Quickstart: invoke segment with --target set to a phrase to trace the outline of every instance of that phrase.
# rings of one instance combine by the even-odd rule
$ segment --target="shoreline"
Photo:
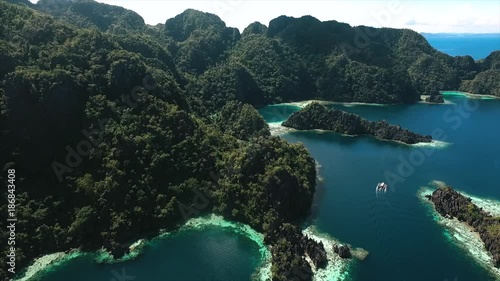
[[[448,100],[444,99],[444,101],[443,103],[439,103],[429,102],[425,100],[427,98],[431,96],[429,95],[422,95],[420,96],[421,100],[422,101],[418,101],[417,104],[423,104],[440,105],[452,105],[456,104]],[[445,96],[446,95],[443,95],[443,99]]]
[[[329,234],[320,232],[314,225],[312,225],[303,230],[303,234],[312,239],[318,242],[322,242],[326,250],[328,263],[326,267],[321,269],[317,269],[313,266],[311,266],[314,273],[313,280],[316,281],[329,281],[333,280],[338,281],[346,281],[350,279],[350,272],[352,268],[354,261],[354,257],[350,259],[343,259],[337,254],[333,252],[333,244],[343,244],[333,237],[332,238]]]
[[[27,281],[42,277],[47,272],[55,269],[76,258],[86,255],[93,255],[95,263],[108,264],[123,263],[134,259],[144,253],[144,246],[160,239],[166,239],[175,234],[186,231],[201,230],[210,227],[219,227],[243,236],[253,241],[259,247],[260,264],[256,269],[254,274],[259,277],[259,280],[271,280],[271,253],[269,247],[264,244],[264,236],[254,230],[249,226],[241,223],[228,221],[221,216],[212,214],[206,216],[190,219],[184,225],[173,231],[161,233],[150,239],[140,239],[133,243],[129,246],[130,252],[124,256],[118,259],[114,259],[110,253],[101,249],[94,252],[85,252],[75,249],[70,250],[66,252],[59,252],[45,255],[34,260],[30,265],[20,272],[20,276],[12,279],[14,281]]]
[[[485,248],[485,244],[481,239],[478,232],[475,231],[470,225],[465,222],[462,222],[455,218],[448,218],[444,217],[436,211],[434,204],[425,197],[427,195],[431,195],[435,189],[428,186],[422,186],[417,192],[417,197],[425,204],[429,207],[429,212],[437,223],[442,226],[446,232],[443,233],[449,241],[455,244],[461,248],[470,256],[493,275],[500,277],[500,269],[493,266],[493,259],[490,253]],[[445,185],[445,182],[433,181],[428,185],[435,187]],[[472,197],[471,198],[473,203],[477,204]],[[486,211],[489,211],[485,208],[482,208]],[[475,197],[481,201],[482,199]],[[484,207],[479,205],[478,205],[478,207]],[[458,191],[465,196],[462,192]]]
[[[463,196],[471,198],[472,203],[473,203],[487,212],[494,216],[500,216],[500,200],[498,200],[487,198],[481,198],[467,193],[459,190],[455,190],[458,192],[462,194]],[[436,187],[445,187],[446,183],[442,181],[434,180],[430,182],[430,185]]]
[[[307,130],[299,130],[287,127],[281,126],[282,122],[275,122],[267,123],[270,129],[271,135],[276,136],[280,136],[292,132],[313,132],[319,134],[331,133],[340,135],[344,137],[354,138],[361,136],[367,136],[379,141],[394,143],[410,147],[428,147],[442,149],[447,147],[452,144],[444,141],[437,140],[433,140],[430,142],[421,142],[413,144],[408,144],[400,141],[394,140],[381,139],[370,135],[352,135],[341,133],[334,132],[332,131],[319,129]]]
[[[358,106],[374,106],[383,107],[395,105],[399,105],[397,104],[381,104],[377,103],[357,102],[342,102],[330,101],[311,99],[312,100],[308,100],[292,102],[280,103],[269,105],[267,106],[278,105],[283,105],[296,106],[300,108],[303,108],[311,103],[316,102],[323,105],[342,105],[347,107]]]
[[[440,148],[445,148],[451,145],[452,143],[447,142],[438,140],[433,140],[429,143],[423,142],[421,142],[413,144],[405,144],[412,147],[423,147]],[[401,143],[404,144],[406,143]]]
[[[282,123],[286,121],[289,117],[281,121],[266,122],[269,128],[270,132],[272,136],[280,136],[292,132],[314,132],[320,134],[329,133],[333,133],[338,134],[345,137],[353,137],[364,136],[362,135],[352,135],[341,133],[334,132],[329,130],[316,129],[308,130],[299,130],[292,128],[282,126]],[[328,101],[310,100],[305,100],[305,101],[285,103],[270,105],[268,106],[278,106],[282,105],[291,106],[295,106],[301,109],[313,102],[317,102],[323,105],[341,104],[345,105],[349,104],[352,106],[360,105],[383,106],[390,106],[390,104],[378,104],[352,103],[332,102]],[[452,144],[450,143],[438,140],[433,140],[430,142],[422,142],[411,144],[406,143],[396,140],[391,140],[378,138],[374,136],[367,135],[379,141],[390,142],[412,147],[422,147],[441,148],[445,148]]]
[[[372,106],[383,107],[397,105],[401,105],[400,103],[390,104],[371,103],[365,102],[342,102],[321,100],[313,99],[308,100],[289,102],[272,104],[266,105],[268,106],[287,105],[292,106],[296,106],[302,109],[303,108],[313,102],[316,102],[323,105],[341,105],[346,107],[363,106]],[[500,97],[494,95],[480,94],[474,94],[466,92],[456,91],[439,91],[443,98],[450,97],[463,97],[472,99],[491,100],[500,100]],[[421,101],[414,102],[417,104],[425,104],[448,105],[453,105],[454,103],[445,99],[444,103],[438,103],[426,102],[425,98],[430,96],[428,95],[420,95]]]
[[[500,97],[492,95],[482,94],[475,94],[467,92],[455,91],[440,91],[440,93],[445,99],[447,95],[448,96],[453,97],[453,96],[458,97],[464,97],[472,99],[491,100],[500,99]]]
[[[45,272],[49,271],[54,268],[56,268],[69,261],[79,257],[85,255],[85,253],[75,249],[65,252],[58,252],[50,254],[37,258],[27,267],[20,272],[21,276],[10,279],[16,281],[26,281],[43,276]]]

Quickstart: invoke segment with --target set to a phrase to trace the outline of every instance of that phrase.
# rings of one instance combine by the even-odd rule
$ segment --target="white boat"
[[[380,191],[386,192],[388,187],[388,185],[384,182],[380,182],[382,183],[378,183],[376,187],[376,190],[377,192]]]

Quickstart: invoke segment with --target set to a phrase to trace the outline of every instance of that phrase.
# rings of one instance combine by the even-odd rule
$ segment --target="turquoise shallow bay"
[[[95,262],[96,255],[87,254],[66,262],[60,266],[52,268],[38,280],[55,281],[111,281],[123,281],[142,280],[146,281],[165,280],[250,280],[260,262],[259,246],[247,236],[242,234],[235,234],[233,230],[212,226],[201,229],[193,229],[172,234],[167,237],[158,239],[146,244],[143,255],[139,255],[136,259],[122,263],[108,264],[99,264]]]

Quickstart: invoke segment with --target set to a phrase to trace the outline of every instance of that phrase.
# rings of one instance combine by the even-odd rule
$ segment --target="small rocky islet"
[[[316,102],[313,102],[305,107],[300,111],[294,113],[281,125],[283,126],[299,130],[315,130],[313,129],[327,130],[339,133],[351,135],[370,135],[379,139],[396,141],[408,144],[414,144],[423,142],[428,143],[432,142],[432,137],[412,132],[397,125],[391,125],[385,120],[373,122],[365,119],[355,114],[335,109],[330,109]]]
[[[425,99],[426,102],[431,103],[441,104],[444,103],[444,98],[442,94],[434,94],[432,95],[431,95]]]

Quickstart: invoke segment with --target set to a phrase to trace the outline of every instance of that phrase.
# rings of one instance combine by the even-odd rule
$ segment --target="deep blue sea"
[[[433,180],[440,180],[472,195],[500,200],[500,100],[472,100],[462,97],[448,97],[453,104],[441,105],[422,104],[387,106],[359,105],[335,105],[334,107],[355,113],[371,120],[383,119],[423,134],[431,134],[437,130],[448,145],[430,149],[380,141],[369,137],[347,137],[332,133],[306,132],[293,132],[282,135],[288,142],[302,142],[321,166],[320,173],[324,179],[313,222],[321,231],[355,247],[361,247],[371,252],[366,260],[352,263],[346,280],[376,281],[381,280],[489,281],[494,279],[487,269],[474,260],[452,237],[449,232],[435,221],[432,209],[417,196],[418,190]],[[132,261],[111,265],[95,264],[93,255],[85,255],[52,268],[40,279],[44,281],[142,281],[165,280],[249,280],[259,265],[259,248],[254,241],[236,231],[208,227],[204,230],[184,231],[150,243],[146,247],[144,253]],[[452,55],[470,55],[477,59],[483,58],[492,51],[500,49],[499,36],[444,36],[426,35],[430,42],[437,49]],[[402,181],[392,182],[387,194],[375,194],[375,184],[386,179],[387,172],[397,174],[403,160],[418,163],[411,172],[406,173]],[[259,109],[267,122],[282,121],[298,107],[288,105],[282,105]],[[458,113],[455,106],[466,106],[465,114]]]
[[[500,50],[500,33],[496,34],[436,34],[424,33],[423,35],[433,47],[440,51],[453,56],[461,56],[470,55],[476,60],[483,59],[489,55],[493,51]]]

